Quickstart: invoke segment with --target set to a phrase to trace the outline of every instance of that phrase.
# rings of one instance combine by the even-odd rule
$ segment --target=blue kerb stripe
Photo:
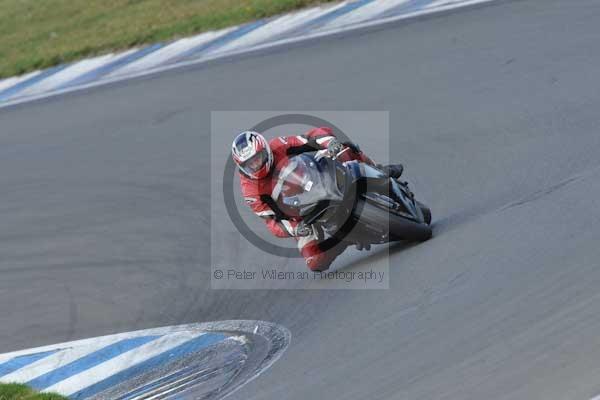
[[[399,14],[406,14],[423,9],[427,5],[431,3],[436,0],[413,0],[401,5],[391,10],[386,11],[381,17],[385,17],[394,15]]]
[[[173,62],[185,59],[208,50],[213,50],[226,44],[264,25],[269,21],[265,20],[260,20],[242,26],[230,32],[207,43],[205,43],[189,50],[178,56],[169,62]]]
[[[156,339],[162,336],[143,336],[140,337],[125,339],[100,349],[69,364],[65,365],[29,381],[27,384],[38,390],[43,390],[57,383],[91,368]]]
[[[186,342],[176,347],[120,372],[104,380],[90,386],[69,396],[70,399],[85,399],[132,378],[151,369],[158,367],[169,361],[174,361],[187,355],[198,351],[213,344],[217,343],[227,338],[227,336],[222,334],[205,334]]]
[[[97,68],[61,85],[56,89],[60,89],[85,83],[99,78],[110,73],[119,68],[125,65],[133,62],[165,46],[163,43],[156,44],[145,47],[133,53]]]
[[[19,356],[11,359],[3,363],[0,363],[0,377],[7,375],[20,369],[35,362],[53,354],[61,350],[59,349],[55,350],[39,353],[28,355]]]
[[[344,6],[334,10],[319,17],[313,20],[308,21],[307,23],[294,30],[291,32],[286,33],[286,37],[301,31],[307,31],[332,20],[349,13],[361,7],[374,1],[375,0],[358,0],[358,1],[349,3]]]
[[[5,100],[13,96],[23,90],[59,72],[64,69],[70,65],[60,65],[45,70],[36,75],[4,90],[0,92],[0,101]]]
[[[155,390],[157,388],[170,383],[174,378],[177,379],[195,374],[204,370],[204,372],[211,372],[214,370],[207,367],[211,364],[208,362],[204,362],[204,363],[191,366],[177,371],[176,374],[166,376],[154,381],[131,392],[130,392],[124,397],[119,398],[119,400],[131,400],[136,398],[142,394]],[[225,357],[223,361],[227,364],[235,360],[239,360],[239,358],[234,358],[234,355],[230,354]]]

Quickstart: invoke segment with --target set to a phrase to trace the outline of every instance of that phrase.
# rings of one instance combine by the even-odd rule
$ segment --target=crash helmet
[[[242,173],[254,179],[261,179],[267,176],[272,168],[273,160],[273,154],[268,142],[260,133],[253,131],[244,131],[236,136],[232,144],[232,158]]]

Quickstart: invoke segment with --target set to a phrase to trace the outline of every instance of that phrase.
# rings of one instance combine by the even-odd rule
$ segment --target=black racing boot
[[[385,174],[394,179],[398,180],[401,176],[403,172],[403,165],[401,164],[391,164],[389,165],[378,165],[378,168],[382,170]]]

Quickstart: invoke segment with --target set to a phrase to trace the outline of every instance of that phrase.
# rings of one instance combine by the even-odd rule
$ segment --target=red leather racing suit
[[[272,234],[278,237],[294,237],[295,229],[301,219],[283,216],[279,211],[272,196],[273,190],[277,180],[277,175],[275,166],[268,176],[262,179],[253,179],[240,172],[241,189],[246,203],[251,207],[255,214],[264,219],[265,223]],[[276,137],[270,140],[269,144],[273,154],[273,166],[281,165],[289,157],[306,152],[325,149],[334,135],[329,127],[322,127],[310,130],[306,134],[297,136]],[[296,237],[299,250],[309,268],[314,271],[322,271],[327,269],[340,252],[333,249],[326,252],[320,248],[316,235],[304,237]],[[343,152],[339,154],[337,159],[342,162],[357,160],[370,164],[374,164],[368,157],[361,152],[355,152],[350,147],[346,147]]]

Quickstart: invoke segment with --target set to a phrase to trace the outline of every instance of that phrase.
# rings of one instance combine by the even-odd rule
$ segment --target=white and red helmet
[[[254,179],[261,179],[267,176],[271,169],[273,162],[273,153],[266,139],[259,133],[252,131],[246,131],[239,134],[234,140],[232,146],[232,156],[234,161],[242,173]]]

